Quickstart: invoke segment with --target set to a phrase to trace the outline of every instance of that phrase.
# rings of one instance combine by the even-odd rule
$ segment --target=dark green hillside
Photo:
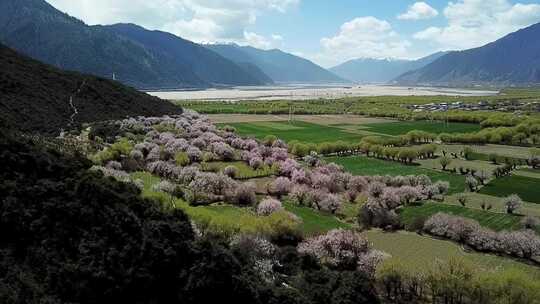
[[[58,135],[62,128],[74,127],[81,123],[114,119],[119,119],[129,116],[143,115],[148,116],[159,116],[167,114],[179,114],[182,110],[168,102],[159,99],[112,81],[73,72],[66,72],[23,56],[4,46],[0,45],[0,116],[0,121],[22,131],[36,132],[54,135]],[[71,116],[75,113],[70,104],[70,98],[73,94],[73,106],[79,111],[74,117],[74,124],[71,124]]]

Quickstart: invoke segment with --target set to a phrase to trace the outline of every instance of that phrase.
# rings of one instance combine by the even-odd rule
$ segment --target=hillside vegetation
[[[178,114],[182,112],[181,108],[170,103],[148,95],[116,82],[74,72],[66,72],[23,56],[0,44],[0,107],[1,111],[0,120],[4,125],[8,125],[22,131],[58,135],[61,129],[74,128],[82,123],[100,121],[140,115],[153,116],[159,116],[167,114]],[[73,105],[69,103],[73,96]]]

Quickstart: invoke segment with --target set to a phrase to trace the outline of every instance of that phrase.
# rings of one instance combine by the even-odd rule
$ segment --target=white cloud
[[[369,16],[356,18],[342,25],[338,34],[333,37],[320,39],[323,49],[321,53],[311,56],[311,59],[320,63],[326,66],[330,66],[352,58],[367,57],[379,58],[392,57],[406,57],[410,56],[408,49],[411,45],[407,40],[403,39],[393,30],[391,25],[386,21]]]
[[[448,21],[447,27],[430,27],[413,35],[415,39],[433,42],[446,49],[466,49],[480,46],[498,39],[512,32],[535,23],[540,22],[540,4],[512,4],[507,0],[459,0],[456,2],[450,2],[443,12]]]
[[[272,34],[271,36],[273,40],[280,41],[284,40],[282,39],[284,38],[280,35],[276,34]]]
[[[258,16],[268,11],[285,12],[290,8],[296,6],[302,0],[151,0],[76,0],[47,0],[54,6],[61,10],[81,19],[89,24],[109,24],[123,22],[129,22],[138,24],[150,29],[164,30],[197,42],[230,42],[245,43],[249,40],[258,43],[263,43],[260,38],[247,31],[248,27],[256,22]]]
[[[409,5],[408,11],[398,16],[398,19],[403,20],[413,20],[430,19],[435,17],[439,15],[439,12],[425,2],[417,2],[410,6]]]

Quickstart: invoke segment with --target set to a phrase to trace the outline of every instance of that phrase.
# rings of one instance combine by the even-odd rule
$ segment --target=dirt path
[[[70,117],[70,121],[69,126],[70,126],[74,125],[75,121],[75,118],[78,114],[79,113],[77,108],[74,103],[74,97],[76,97],[81,91],[86,84],[86,80],[84,80],[75,93],[70,96],[69,104],[72,111],[73,112]]]

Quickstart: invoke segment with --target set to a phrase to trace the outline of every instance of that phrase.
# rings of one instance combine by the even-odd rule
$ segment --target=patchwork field
[[[490,144],[482,145],[473,145],[451,144],[444,144],[440,145],[440,150],[445,150],[449,152],[456,153],[460,153],[466,147],[471,147],[475,152],[482,153],[488,156],[490,153],[494,153],[498,155],[517,158],[527,159],[530,154],[530,148],[528,147],[513,146],[499,145]]]
[[[464,194],[466,198],[466,207],[469,208],[482,210],[482,205],[486,206],[491,205],[491,212],[504,213],[506,212],[506,208],[503,201],[503,198],[485,194],[468,192]],[[524,215],[528,215],[540,217],[540,204],[524,202],[521,208],[517,210],[517,214]],[[457,195],[453,195],[446,197],[444,203],[453,205],[460,206]]]
[[[516,175],[533,178],[540,179],[540,170],[538,169],[523,168],[514,172],[515,176]]]
[[[402,121],[398,122],[369,124],[362,125],[369,131],[389,135],[402,135],[414,130],[424,131],[426,132],[438,134],[443,133],[462,133],[475,132],[481,130],[480,125],[467,123],[451,123],[447,124],[443,122],[417,121]]]
[[[514,230],[520,228],[520,221],[522,217],[517,215],[511,215],[468,208],[460,206],[437,203],[426,203],[420,206],[411,206],[403,208],[400,214],[401,219],[405,225],[409,225],[413,224],[415,220],[421,218],[426,219],[435,214],[441,212],[472,219],[478,221],[483,226],[497,231],[506,230]]]
[[[450,163],[447,167],[448,171],[455,168],[458,169],[461,167],[465,168],[474,169],[478,171],[484,171],[490,174],[498,166],[486,161],[469,161],[462,159],[456,159],[452,158]],[[422,159],[414,161],[419,164],[424,168],[439,170],[441,169],[440,159]]]
[[[297,140],[303,142],[315,143],[340,141],[353,142],[359,142],[364,135],[357,133],[351,133],[336,127],[322,125],[305,122],[298,122],[290,123],[282,121],[275,121],[273,122],[234,123],[226,124],[236,128],[238,134],[249,137],[253,137],[261,139],[268,135],[274,135],[281,139],[288,141]]]
[[[346,114],[342,115],[332,115],[293,115],[294,121],[307,122],[324,125],[350,124],[355,125],[382,123],[390,123],[395,121],[389,119],[368,117],[356,115],[350,115]],[[230,123],[260,122],[261,121],[289,121],[290,116],[288,115],[240,114],[209,114],[208,116],[212,122],[217,124]]]
[[[534,203],[540,203],[540,179],[516,175],[512,175],[493,180],[487,185],[480,190],[480,193],[501,197],[505,197],[512,194],[518,194],[523,200]]]
[[[400,163],[370,158],[362,156],[350,156],[348,157],[330,157],[326,158],[327,161],[336,163],[343,166],[345,169],[353,174],[360,175],[390,175],[394,176],[399,175],[417,175],[424,174],[430,177],[434,181],[442,180],[450,182],[450,193],[457,193],[465,191],[465,178],[464,176],[423,168],[419,166],[404,165]]]
[[[361,156],[336,157],[324,158],[343,166],[348,171],[357,175],[427,175],[434,181],[442,180],[450,183],[450,195],[442,202],[428,202],[422,205],[406,207],[399,214],[403,224],[410,225],[420,218],[424,219],[439,212],[465,217],[478,221],[482,226],[499,231],[519,229],[523,215],[540,216],[540,208],[537,171],[521,170],[514,176],[493,181],[479,193],[466,193],[467,198],[466,207],[460,206],[456,194],[465,192],[465,176],[442,171],[438,159],[418,160],[412,165]],[[218,114],[211,116],[211,120],[220,126],[229,125],[235,127],[239,135],[261,139],[271,134],[288,142],[295,140],[307,143],[333,142],[337,141],[358,142],[365,136],[372,135],[388,136],[401,135],[413,130],[420,130],[432,133],[462,133],[479,131],[480,125],[464,123],[452,123],[448,126],[440,122],[416,121],[399,121],[351,115],[294,115],[294,122],[289,123],[289,115]],[[413,267],[422,267],[429,263],[458,257],[487,269],[517,269],[540,275],[539,269],[509,258],[466,251],[462,246],[453,242],[407,232],[385,233],[378,230],[370,230],[365,233],[376,248],[387,252],[404,263]],[[225,232],[255,232],[272,230],[280,218],[258,218],[252,208],[217,204],[201,207],[194,207],[175,199],[176,207],[182,209],[199,224],[207,225]],[[323,213],[311,208],[294,205],[285,199],[284,208],[301,219],[300,230],[306,236],[320,234],[335,228],[356,229],[360,205],[344,203],[336,215]],[[266,196],[267,184],[273,180],[271,169],[254,170],[242,162],[215,162],[203,165],[203,170],[219,172],[229,165],[236,166],[241,175],[239,179],[247,179],[256,183],[259,198]],[[486,155],[493,152],[503,156],[524,158],[529,155],[529,148],[495,145],[473,146],[476,152]],[[497,166],[486,160],[466,160],[454,158],[448,168],[470,168],[491,173]],[[516,192],[526,201],[514,216],[506,214],[502,197]],[[461,152],[466,145],[438,145],[449,152]],[[144,192],[149,196],[159,196],[163,193],[156,193],[147,187]],[[482,210],[482,205],[491,207],[490,211]],[[146,176],[155,183],[155,178]],[[170,197],[163,197],[162,200],[170,200]]]
[[[450,241],[435,239],[428,236],[424,236],[404,231],[392,233],[386,233],[379,230],[371,230],[364,233],[376,249],[382,250],[409,266],[422,269],[437,261],[443,261],[455,258],[462,258],[489,271],[515,269],[535,275],[540,275],[540,269],[536,267],[507,258],[494,255],[471,252],[467,252],[459,245]]]

